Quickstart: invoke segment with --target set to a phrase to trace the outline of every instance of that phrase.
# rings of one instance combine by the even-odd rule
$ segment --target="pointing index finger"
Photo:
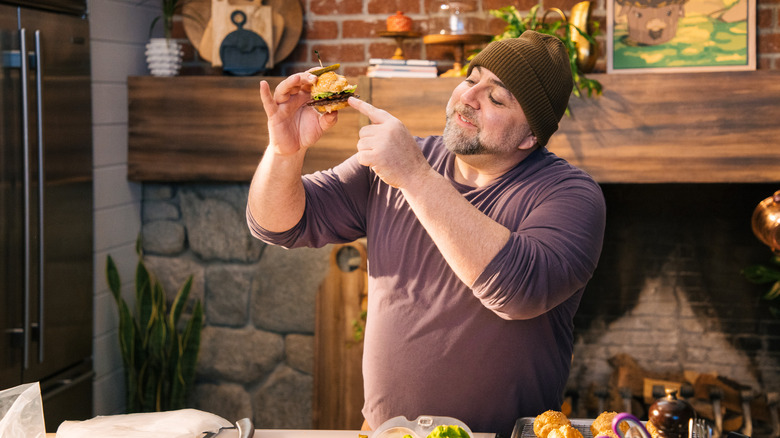
[[[361,113],[369,118],[372,123],[376,124],[384,122],[392,117],[388,112],[375,107],[367,102],[353,97],[349,97],[348,104]]]

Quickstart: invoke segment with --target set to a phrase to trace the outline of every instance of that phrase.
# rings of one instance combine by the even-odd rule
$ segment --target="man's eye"
[[[469,78],[467,78],[463,81],[470,85],[474,85],[475,83],[475,81]]]
[[[494,104],[498,106],[503,106],[503,103],[497,100],[491,95],[490,94],[489,99],[493,104]]]

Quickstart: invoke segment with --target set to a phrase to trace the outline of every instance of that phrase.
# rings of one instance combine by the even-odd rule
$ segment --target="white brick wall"
[[[127,76],[147,74],[144,53],[150,23],[159,12],[155,9],[159,2],[131,0],[90,0],[90,17],[93,106],[94,192],[94,267],[95,273],[94,296],[94,336],[93,341],[95,377],[93,414],[98,415],[124,413],[124,381],[121,358],[118,348],[116,307],[105,280],[105,264],[107,255],[111,255],[118,264],[125,294],[129,295],[133,287],[133,279],[136,260],[135,245],[141,227],[141,185],[127,182]]]

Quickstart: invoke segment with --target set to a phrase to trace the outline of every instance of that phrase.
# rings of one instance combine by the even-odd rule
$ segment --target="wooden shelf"
[[[735,182],[780,182],[780,73],[768,71],[667,74],[595,74],[590,76],[604,84],[604,95],[594,99],[571,98],[572,117],[565,116],[547,148],[585,170],[602,183]],[[128,179],[135,181],[207,181],[246,182],[250,180],[267,142],[266,119],[260,102],[258,77],[201,76],[162,78],[143,76],[128,79],[129,125]],[[422,136],[441,133],[444,125],[444,108],[452,90],[462,78],[415,79],[389,79],[361,77],[349,79],[358,83],[358,94],[364,99],[390,112],[406,124],[412,134]],[[307,154],[305,173],[331,167],[354,153],[359,128],[369,122],[353,109],[339,112],[339,122]],[[282,78],[265,78],[273,88]]]

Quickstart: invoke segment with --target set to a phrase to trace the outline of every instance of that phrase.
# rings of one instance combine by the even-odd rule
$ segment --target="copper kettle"
[[[771,196],[761,201],[754,210],[752,217],[752,229],[755,235],[775,252],[780,254],[780,189]]]

